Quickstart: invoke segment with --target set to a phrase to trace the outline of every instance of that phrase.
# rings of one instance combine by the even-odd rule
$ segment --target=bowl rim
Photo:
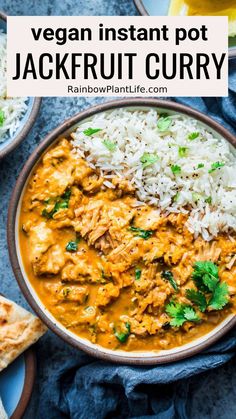
[[[136,8],[140,14],[140,15],[145,16],[150,16],[144,4],[143,0],[133,0],[136,7]],[[229,59],[236,58],[236,47],[231,47],[233,48],[229,48],[228,53],[228,57]]]
[[[21,396],[17,405],[15,409],[10,418],[11,419],[21,419],[30,401],[32,394],[35,380],[36,376],[36,357],[35,352],[33,347],[28,348],[23,354],[24,355],[25,369],[25,376],[24,383]]]
[[[192,117],[207,125],[236,147],[236,137],[214,120],[198,111],[184,105],[169,101],[149,98],[132,98],[128,99],[122,99],[103,103],[89,108],[78,113],[66,120],[46,136],[40,143],[30,156],[23,167],[19,175],[11,196],[8,210],[7,233],[8,249],[12,268],[19,286],[26,299],[32,308],[41,319],[49,328],[66,342],[78,349],[85,351],[90,355],[104,360],[122,364],[143,365],[152,365],[168,363],[189,357],[205,349],[220,338],[236,324],[236,316],[234,316],[224,325],[206,340],[195,345],[189,348],[181,349],[176,353],[160,355],[150,352],[150,356],[144,358],[137,352],[135,353],[127,352],[127,355],[103,352],[103,348],[94,346],[77,340],[58,327],[49,317],[38,303],[29,289],[20,266],[20,262],[17,253],[17,236],[15,232],[18,205],[25,185],[33,168],[47,148],[55,141],[74,126],[84,120],[100,112],[109,111],[113,109],[122,107],[127,108],[134,108],[138,107],[145,108],[156,108],[183,113],[188,116]]]
[[[33,105],[31,110],[26,121],[16,136],[14,138],[14,133],[11,142],[0,150],[0,160],[2,159],[20,144],[25,138],[29,132],[33,125],[37,117],[40,107],[42,99],[38,97],[33,97]],[[4,12],[0,11],[0,20],[7,22],[7,16]]]

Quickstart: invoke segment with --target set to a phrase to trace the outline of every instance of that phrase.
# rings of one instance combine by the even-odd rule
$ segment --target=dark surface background
[[[18,287],[11,268],[9,260],[6,239],[6,230],[7,208],[11,193],[18,175],[24,163],[38,143],[43,139],[46,134],[67,118],[93,104],[103,102],[104,98],[47,98],[43,99],[40,112],[37,120],[31,132],[19,147],[0,163],[0,285],[0,290],[4,295],[27,308],[27,304]],[[191,407],[188,418],[199,419],[218,418],[227,419],[236,418],[236,383],[235,358],[226,365],[218,369],[193,378],[190,387]],[[137,15],[136,10],[132,0],[41,0],[0,0],[0,9],[10,15]],[[46,380],[48,376],[54,373],[55,365],[62,353],[72,357],[74,350],[49,331],[36,346],[38,365],[37,378],[31,402],[23,419],[31,419],[37,414],[38,406],[38,396],[40,392],[40,384]]]

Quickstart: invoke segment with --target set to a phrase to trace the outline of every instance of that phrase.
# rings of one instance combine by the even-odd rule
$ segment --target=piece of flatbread
[[[8,419],[8,417],[4,409],[1,398],[0,399],[0,419]]]
[[[5,368],[24,351],[31,345],[37,341],[46,331],[47,329],[43,323],[38,318],[15,303],[1,296],[0,297],[0,371]]]

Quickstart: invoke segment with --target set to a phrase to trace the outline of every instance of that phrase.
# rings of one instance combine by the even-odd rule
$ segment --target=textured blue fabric
[[[229,67],[229,96],[222,98],[174,98],[173,100],[180,103],[190,106],[206,114],[214,119],[235,134],[236,134],[236,60],[230,60]]]
[[[64,359],[61,353],[55,356],[53,360],[55,373],[49,377],[41,389],[40,400],[40,410],[37,414],[38,418],[57,419],[63,418],[82,419],[124,418],[188,419],[188,393],[191,377],[217,367],[228,361],[234,356],[236,348],[236,331],[233,330],[219,342],[207,350],[193,357],[171,364],[152,367],[139,367],[109,364],[92,358],[81,352],[72,349],[70,358],[66,353]],[[230,69],[229,98],[176,98],[172,100],[189,105],[212,117],[236,134],[236,62],[231,62]]]

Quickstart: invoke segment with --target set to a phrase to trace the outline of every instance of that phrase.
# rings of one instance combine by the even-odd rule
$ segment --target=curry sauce
[[[23,261],[29,279],[43,303],[56,319],[72,332],[93,342],[114,350],[118,348],[129,351],[170,349],[187,343],[207,333],[223,320],[234,308],[236,266],[235,261],[236,241],[233,235],[220,235],[210,242],[205,242],[200,236],[196,238],[186,227],[187,214],[177,213],[162,215],[157,208],[137,201],[135,191],[128,181],[114,176],[111,188],[107,188],[100,173],[88,166],[86,160],[78,157],[73,151],[69,140],[63,139],[46,152],[32,174],[23,196],[20,218],[20,244]],[[222,287],[222,298],[218,305],[214,304],[214,292],[207,288],[205,282],[200,284],[196,267],[204,267],[204,263],[208,264],[210,279],[216,278],[218,289]],[[194,299],[194,295],[202,298],[202,305]]]

